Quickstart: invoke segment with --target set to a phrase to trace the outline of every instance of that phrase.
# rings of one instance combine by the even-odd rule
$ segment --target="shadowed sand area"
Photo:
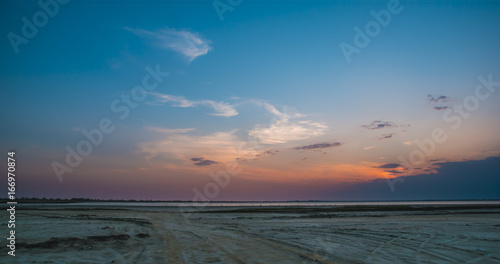
[[[182,213],[178,207],[136,207],[76,206],[72,205],[35,207],[26,205],[16,211],[16,258],[11,257],[4,253],[0,258],[0,263],[500,263],[500,205],[464,206],[354,206],[332,207],[209,207],[198,209],[191,213]],[[2,214],[2,222],[7,222],[6,215]]]

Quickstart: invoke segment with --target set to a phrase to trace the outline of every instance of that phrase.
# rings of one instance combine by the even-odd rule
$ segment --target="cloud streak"
[[[155,96],[157,101],[161,103],[173,102],[172,107],[191,107],[204,106],[212,108],[216,113],[209,113],[209,115],[229,117],[238,115],[239,114],[234,107],[235,106],[225,102],[218,102],[210,100],[203,100],[195,101],[186,99],[180,96],[169,95],[156,93],[150,93]]]
[[[200,56],[207,54],[211,48],[210,41],[202,39],[199,34],[185,30],[178,30],[171,28],[165,28],[152,31],[141,29],[134,29],[128,27],[124,28],[142,38],[152,42],[152,44],[160,48],[175,51],[187,57],[190,62]]]
[[[321,122],[317,122],[310,120],[295,121],[295,119],[304,117],[305,115],[296,112],[288,113],[285,111],[282,112],[278,110],[272,105],[264,102],[255,101],[253,102],[263,107],[278,119],[268,127],[256,126],[251,130],[249,132],[249,136],[257,138],[262,144],[274,144],[285,143],[290,141],[301,140],[325,134],[328,129],[327,125]]]
[[[388,169],[392,169],[396,168],[401,167],[401,165],[396,163],[387,163],[389,164],[384,164],[377,167],[377,168]]]
[[[215,164],[218,164],[218,162],[210,160],[209,160],[202,158],[191,158],[191,161],[195,162],[194,165],[199,166],[207,166]]]
[[[394,123],[389,121],[373,121],[373,122],[367,125],[362,125],[362,127],[372,130],[376,129],[380,129],[389,127],[393,127],[394,125]]]
[[[165,138],[140,144],[140,148],[149,160],[153,160],[157,157],[162,157],[167,156],[180,161],[199,162],[206,160],[192,160],[193,158],[197,159],[201,157],[209,157],[210,160],[222,163],[232,161],[239,157],[251,156],[256,152],[252,149],[240,149],[239,147],[243,142],[234,134],[237,130],[233,130],[228,132],[218,132],[207,135],[200,136],[185,134],[165,134]]]
[[[395,128],[399,127],[410,126],[409,124],[407,125],[405,125],[397,124],[391,121],[386,121],[376,120],[367,125],[361,125],[361,127],[371,130],[381,129],[388,128]]]
[[[451,98],[446,96],[441,95],[439,96],[434,96],[430,94],[428,94],[427,99],[428,101],[433,102],[447,102],[451,100]]]
[[[389,133],[391,134],[385,134],[379,137],[378,140],[388,139],[392,138],[393,134],[394,133]]]
[[[344,143],[339,142],[335,142],[329,143],[325,142],[323,143],[319,143],[305,146],[295,147],[292,149],[297,150],[305,150],[320,149],[337,147],[342,145]]]
[[[263,127],[257,126],[249,132],[249,136],[257,138],[263,144],[272,144],[285,143],[289,141],[300,140],[307,139],[315,136],[324,135],[328,127],[324,124],[319,122],[307,121],[292,122],[287,120],[278,120],[273,124],[269,127]]]
[[[452,101],[454,101],[454,99],[447,96],[442,95],[438,96],[434,96],[430,94],[428,94],[427,99],[427,101],[432,102],[430,103],[434,105],[433,108],[434,110],[438,111],[442,111],[450,109],[454,109],[452,108],[454,107],[444,104]]]
[[[188,128],[176,129],[172,129],[156,127],[152,127],[148,126],[150,127],[145,127],[145,129],[161,133],[173,134],[180,133],[185,133],[190,132],[196,130],[193,128]]]
[[[449,106],[437,106],[432,108],[437,111],[441,111],[453,108]]]

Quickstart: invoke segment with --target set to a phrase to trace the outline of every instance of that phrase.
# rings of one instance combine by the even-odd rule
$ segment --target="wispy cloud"
[[[310,120],[295,121],[295,119],[305,117],[304,115],[294,111],[287,112],[287,108],[282,112],[276,109],[273,105],[259,101],[254,101],[254,103],[264,107],[267,111],[275,116],[277,120],[268,127],[256,126],[251,130],[249,132],[249,136],[257,138],[262,144],[272,144],[285,143],[290,141],[307,139],[316,136],[323,135],[328,130],[328,126],[323,123]]]
[[[447,96],[442,95],[436,96],[429,94],[428,93],[427,99],[433,107],[432,108],[437,111],[443,111],[449,109],[453,109],[453,107],[449,105],[446,105],[446,103],[451,102],[456,100]]]
[[[441,95],[439,96],[434,96],[430,94],[428,94],[427,99],[428,101],[433,102],[447,102],[451,100],[451,98],[446,96]]]
[[[209,160],[202,158],[191,158],[191,162],[192,160],[196,166],[207,166],[215,164],[218,164],[218,162],[210,160]]]
[[[387,170],[385,171],[391,173],[396,174],[400,174],[404,173],[404,171],[392,170]]]
[[[389,121],[373,121],[373,122],[367,125],[362,125],[362,127],[369,129],[380,129],[388,127],[393,127],[394,125],[394,123]]]
[[[376,120],[367,125],[360,126],[370,130],[381,129],[388,128],[392,128],[408,126],[410,125],[405,125],[397,124],[391,121],[384,121]]]
[[[165,28],[152,31],[141,29],[135,29],[127,27],[125,29],[135,34],[140,37],[152,42],[152,44],[161,48],[171,50],[179,53],[189,58],[190,62],[199,56],[207,54],[211,48],[210,41],[202,39],[197,33],[184,30],[178,30],[171,28]]]
[[[195,107],[200,105],[209,107],[213,109],[216,113],[210,113],[209,115],[229,117],[238,115],[239,114],[234,107],[235,106],[228,103],[212,101],[213,100],[201,100],[195,101],[186,99],[180,96],[168,95],[156,93],[150,93],[156,97],[156,101],[162,103],[173,102],[172,107]]]
[[[215,161],[222,163],[232,161],[239,157],[252,154],[251,150],[241,149],[237,148],[243,143],[235,134],[236,130],[234,130],[227,132],[218,132],[203,136],[199,136],[186,134],[166,134],[165,138],[141,144],[140,148],[149,160],[155,160],[155,157],[159,157],[168,156],[186,162],[193,162],[192,158],[204,157],[203,159]]]
[[[201,104],[208,105],[216,111],[218,113],[213,113],[209,115],[222,116],[229,117],[238,115],[238,113],[234,108],[234,106],[228,103],[222,102],[217,102],[209,100],[203,100],[202,99]]]
[[[379,140],[388,139],[392,138],[393,134],[394,133],[389,133],[391,134],[384,134],[377,139]]]
[[[414,144],[413,141],[407,141],[403,142],[404,145],[411,146]]]
[[[174,129],[162,128],[158,127],[154,127],[148,126],[149,127],[145,127],[145,129],[157,132],[170,134],[181,133],[185,133],[196,130],[194,128],[190,128]]]
[[[324,124],[319,122],[307,121],[292,122],[287,120],[278,120],[273,124],[269,127],[263,127],[257,126],[249,132],[249,135],[253,137],[258,138],[262,144],[272,144],[285,143],[289,141],[300,140],[307,139],[315,136],[324,135],[328,127]]]
[[[389,164],[385,164],[378,166],[377,167],[377,168],[388,169],[392,169],[396,168],[401,167],[401,165],[396,163],[387,163]]]
[[[161,129],[153,129],[166,136],[162,139],[156,140],[140,144],[139,148],[149,162],[160,164],[162,166],[169,164],[186,168],[193,168],[192,164],[199,166],[206,166],[216,164],[220,164],[237,160],[242,161],[254,161],[266,157],[276,155],[281,150],[273,149],[263,149],[252,146],[246,141],[241,140],[235,135],[236,129],[228,132],[218,132],[203,136],[175,133],[167,133]]]
[[[283,120],[289,120],[289,119],[305,117],[307,115],[299,113],[294,109],[295,108],[285,106],[284,108],[283,106],[283,111],[279,111],[276,107],[268,103],[261,100],[255,99],[251,99],[250,102],[258,106],[262,107],[277,118]]]
[[[256,157],[269,156],[273,156],[277,153],[281,151],[274,149],[269,149],[271,150],[266,150],[261,152],[261,153],[256,155]]]
[[[192,101],[191,101],[179,96],[170,95],[155,93],[150,93],[153,95],[157,97],[157,101],[163,103],[170,102],[174,102],[176,103],[171,106],[178,107],[193,107],[200,104],[200,102]]]
[[[270,104],[261,102],[257,104],[259,104],[265,108],[268,112],[272,114],[278,118],[283,120],[287,120],[291,118],[291,117],[288,113],[282,112],[276,109],[276,107]]]
[[[344,143],[340,142],[332,142],[330,143],[326,142],[322,142],[324,143],[320,143],[309,145],[297,147],[292,148],[295,150],[305,150],[320,149],[337,147],[342,145]]]
[[[450,109],[453,107],[447,106],[437,106],[432,108],[435,109],[433,110],[440,111]]]
[[[375,166],[372,168],[381,169],[386,173],[388,173],[393,176],[397,176],[399,174],[403,174],[405,170],[401,164],[395,163],[386,163],[388,164],[384,164],[377,166]]]
[[[273,156],[274,156],[281,151],[276,149],[271,149],[263,150],[255,149],[251,155],[246,155],[245,157],[241,157],[237,159],[240,160],[245,161],[252,160],[258,160],[264,157]]]

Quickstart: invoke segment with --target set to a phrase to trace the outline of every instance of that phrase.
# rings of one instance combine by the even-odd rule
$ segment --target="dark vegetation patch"
[[[32,249],[42,249],[65,248],[69,248],[69,247],[81,249],[83,250],[92,248],[94,244],[98,243],[107,242],[122,242],[127,240],[131,237],[123,233],[118,235],[111,235],[95,236],[91,236],[83,238],[73,237],[63,237],[61,238],[53,237],[49,240],[37,243],[18,243],[19,248]]]
[[[80,214],[73,218],[79,220],[94,220],[113,221],[127,222],[131,223],[144,226],[147,226],[152,224],[150,220],[138,218],[130,218],[110,217],[97,217],[94,215],[88,215]]]
[[[36,215],[32,214],[35,216],[58,219],[79,220],[93,220],[110,221],[127,222],[143,226],[149,226],[152,224],[150,220],[139,218],[132,218],[110,217],[98,217],[97,215],[91,214],[79,214],[75,216],[43,215]]]

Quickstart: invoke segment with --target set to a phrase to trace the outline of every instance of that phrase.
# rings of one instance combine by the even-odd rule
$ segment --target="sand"
[[[77,207],[69,205],[19,209],[16,213],[16,257],[7,256],[7,247],[0,257],[0,263],[500,263],[500,208],[448,207],[436,208],[390,207],[298,208],[269,207],[203,208],[189,215],[180,212],[178,207],[122,207],[118,209],[104,206],[94,207]],[[2,214],[1,221],[7,223],[7,214]]]

